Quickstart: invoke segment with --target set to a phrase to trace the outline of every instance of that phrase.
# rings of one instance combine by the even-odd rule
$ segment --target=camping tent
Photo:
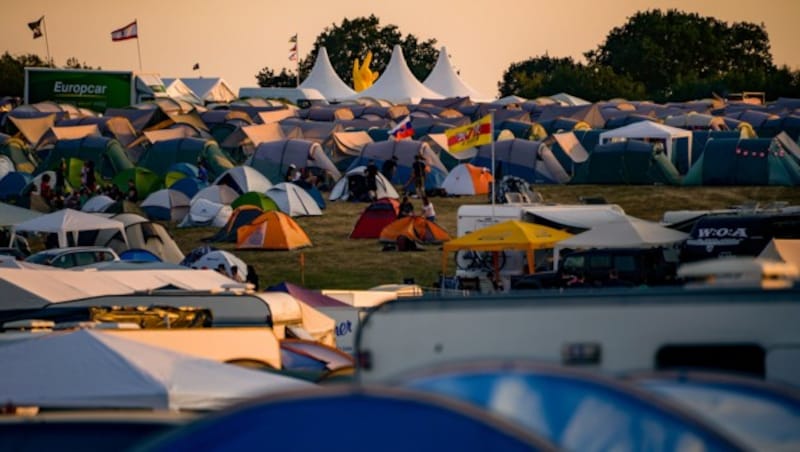
[[[312,245],[310,239],[300,226],[290,217],[282,212],[270,211],[260,215],[247,224],[240,227],[237,232],[237,249],[291,250]]]
[[[99,331],[78,330],[73,332],[53,333],[35,340],[20,341],[0,348],[0,359],[8,365],[0,377],[0,396],[5,402],[20,406],[37,406],[45,408],[134,408],[170,410],[200,410],[217,409],[258,395],[282,390],[308,388],[309,384],[279,375],[255,371],[175,352]]]
[[[598,143],[601,144],[611,141],[627,140],[631,139],[638,140],[656,140],[663,143],[667,158],[684,175],[688,169],[692,161],[692,132],[687,130],[656,123],[652,121],[641,121],[622,127],[604,132],[600,134]],[[679,157],[676,151],[680,139],[687,140],[687,155]]]
[[[170,221],[180,221],[188,214],[190,206],[190,199],[183,193],[179,191],[170,189],[162,189],[150,194],[140,205],[142,209],[150,219]]]
[[[358,202],[364,200],[367,196],[366,179],[365,174],[366,166],[358,166],[347,171],[345,175],[337,182],[331,190],[329,197],[329,201],[338,201],[336,200]],[[376,178],[377,189],[376,194],[377,199],[389,198],[396,199],[400,197],[393,185],[379,172]]]
[[[100,136],[89,136],[79,139],[69,139],[57,141],[54,148],[48,153],[47,157],[37,168],[37,172],[56,169],[61,159],[68,159],[72,158],[79,159],[85,162],[90,160],[95,163],[95,168],[103,178],[110,179],[123,170],[132,169],[134,165],[122,145],[114,139]]]
[[[282,182],[267,190],[266,195],[271,198],[282,212],[293,217],[298,216],[315,216],[322,215],[322,212],[314,198],[304,189],[290,182]]]
[[[131,213],[122,213],[111,216],[111,219],[121,222],[124,226],[127,243],[121,241],[118,235],[111,231],[105,230],[98,233],[93,244],[99,246],[109,246],[119,254],[129,249],[142,249],[147,250],[160,257],[164,262],[173,263],[178,263],[182,261],[184,256],[174,239],[163,225],[149,220],[137,214]]]
[[[114,234],[119,233],[123,241],[127,243],[127,240],[123,223],[116,220],[104,218],[100,216],[69,209],[64,209],[17,224],[14,228],[14,231],[40,232],[57,234],[59,247],[64,247],[80,245],[79,232],[86,231],[111,230]]]
[[[165,176],[173,164],[181,162],[193,164],[204,158],[207,163],[208,177],[212,180],[234,166],[230,160],[221,150],[214,140],[197,138],[177,138],[157,142],[148,148],[141,156],[137,164],[148,169],[160,175]]]
[[[117,201],[108,196],[104,195],[95,195],[87,200],[83,205],[80,210],[83,212],[92,213],[101,213],[108,212],[111,208],[112,210],[114,205]]]
[[[264,193],[272,187],[272,182],[260,172],[249,166],[237,166],[226,171],[213,182],[213,185],[227,185],[234,189],[239,195],[249,192],[257,192]]]
[[[236,209],[242,206],[248,205],[257,207],[263,211],[280,210],[277,203],[264,193],[260,192],[251,191],[243,194],[238,197],[231,203],[231,208]]]
[[[178,227],[208,226],[221,227],[226,224],[232,212],[231,206],[200,198],[191,202],[189,212],[178,225]]]
[[[271,181],[284,181],[286,173],[290,165],[294,165],[299,170],[307,169],[324,173],[337,181],[341,176],[340,172],[324,152],[320,144],[304,139],[287,139],[262,143],[257,147],[253,155],[247,160],[246,164],[252,167]]]
[[[201,77],[197,78],[179,78],[201,101],[208,103],[228,103],[237,99],[237,95],[224,79],[217,77]]]
[[[385,161],[397,156],[397,166],[393,177],[390,182],[397,185],[408,184],[411,177],[414,160],[417,155],[421,156],[430,170],[425,179],[425,190],[432,190],[440,188],[448,172],[438,157],[427,143],[419,141],[405,139],[407,140],[389,140],[380,142],[370,143],[364,146],[359,157],[353,160],[347,172],[357,167],[367,165],[372,159],[380,169]],[[414,190],[413,185],[409,185],[407,190]]]
[[[707,143],[702,155],[692,167],[683,180],[683,185],[772,185],[793,186],[800,185],[800,165],[795,161],[789,148],[780,140],[780,136],[770,139],[713,139]]]
[[[428,220],[423,217],[413,215],[397,219],[385,227],[380,233],[379,240],[386,243],[396,243],[400,237],[419,243],[426,244],[438,244],[447,241],[451,239],[450,235],[440,226],[434,222]]]
[[[220,204],[229,205],[237,199],[241,195],[228,185],[212,185],[202,189],[191,198],[192,202],[202,199],[208,200]]]
[[[240,227],[249,223],[264,212],[262,209],[256,206],[245,204],[235,208],[227,222],[215,235],[207,240],[211,242],[230,242],[235,243],[237,239],[237,232]]]
[[[479,147],[477,155],[470,161],[473,165],[481,167],[492,168],[492,154],[494,149],[494,163],[495,179],[499,181],[506,175],[519,177],[530,183],[566,183],[570,177],[562,167],[558,160],[544,142],[524,140],[515,138],[486,145]]]
[[[598,145],[589,156],[588,160],[577,168],[570,183],[577,184],[639,184],[644,185],[657,184],[678,185],[681,179],[677,170],[661,151],[655,149],[654,144],[636,140],[629,140],[622,142],[617,142]]]
[[[384,227],[396,220],[399,210],[399,204],[396,199],[388,198],[382,198],[373,202],[367,206],[359,217],[354,226],[349,238],[354,239],[368,238],[375,239],[379,238]]]
[[[521,250],[526,252],[529,272],[533,274],[535,266],[534,250],[538,249],[553,248],[555,244],[570,237],[571,234],[545,226],[528,223],[517,220],[510,220],[479,229],[456,239],[447,242],[443,245],[442,268],[443,273],[446,273],[448,257],[449,253],[460,250],[485,251],[501,252],[507,250]]]
[[[441,187],[450,195],[477,195],[488,194],[490,185],[493,180],[490,169],[479,167],[467,163],[465,164],[460,164],[453,168],[443,182]]]

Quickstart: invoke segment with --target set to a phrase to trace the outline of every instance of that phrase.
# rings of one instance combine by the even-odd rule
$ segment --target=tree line
[[[560,58],[545,54],[509,64],[498,84],[499,96],[516,95],[530,99],[564,92],[593,101],[616,98],[652,100],[656,102],[683,101],[745,91],[764,91],[768,100],[780,97],[800,97],[800,70],[774,65],[766,25],[746,22],[726,23],[717,19],[674,10],[650,10],[636,13],[623,25],[613,28],[598,47],[583,54],[587,62],[579,62],[570,57]],[[351,87],[353,62],[364,57],[370,50],[373,54],[372,70],[383,74],[396,44],[401,46],[410,70],[420,80],[424,80],[438,60],[437,39],[421,39],[411,34],[405,35],[394,25],[382,26],[376,15],[345,20],[325,28],[315,39],[309,53],[299,60],[297,69],[264,67],[254,76],[259,86],[295,87],[298,69],[301,80],[310,73],[320,48],[325,47],[335,71]],[[36,55],[30,54],[14,56],[7,52],[0,57],[0,96],[23,96],[24,66],[54,66]],[[71,57],[64,68],[92,68]]]

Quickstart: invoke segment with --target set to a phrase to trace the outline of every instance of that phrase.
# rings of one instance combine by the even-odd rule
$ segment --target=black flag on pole
[[[195,63],[192,68],[194,70],[198,70],[200,69],[200,65],[199,63]]]
[[[33,39],[39,38],[43,36],[42,28],[42,24],[44,17],[44,15],[37,20],[27,24],[30,29],[33,33]]]

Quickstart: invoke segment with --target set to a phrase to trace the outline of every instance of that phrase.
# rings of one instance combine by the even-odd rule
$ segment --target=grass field
[[[352,240],[347,238],[366,203],[329,203],[323,216],[296,218],[297,222],[311,238],[313,247],[295,251],[238,251],[233,244],[213,244],[219,248],[231,251],[257,269],[262,288],[285,280],[315,289],[365,289],[382,284],[399,283],[411,277],[420,285],[429,287],[435,280],[441,265],[442,251],[437,247],[429,247],[423,252],[383,252],[378,240]],[[610,203],[619,204],[629,215],[658,222],[665,211],[673,210],[725,208],[732,205],[753,201],[765,204],[778,201],[800,204],[800,189],[789,187],[677,187],[655,186],[540,186],[536,189],[548,203],[577,203],[580,196],[600,196]],[[475,197],[433,198],[439,224],[455,237],[457,209],[462,204],[483,204],[487,202],[487,196]],[[172,225],[168,228],[184,253],[205,243],[201,240],[215,234],[217,228],[198,228],[178,229]],[[420,200],[413,200],[418,214],[421,207]],[[301,270],[301,255],[305,256],[305,269]]]

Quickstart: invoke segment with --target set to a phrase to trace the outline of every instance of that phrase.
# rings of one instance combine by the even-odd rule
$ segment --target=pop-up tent
[[[100,216],[69,209],[63,209],[18,224],[14,227],[15,231],[52,233],[57,235],[59,247],[77,246],[82,244],[79,239],[79,233],[83,231],[114,230],[115,234],[119,233],[123,241],[127,242],[124,224],[116,220],[108,219]]]
[[[271,181],[283,181],[287,170],[292,164],[299,170],[307,169],[327,173],[333,180],[338,180],[341,176],[340,172],[324,152],[321,145],[312,141],[301,139],[284,140],[261,143],[256,149],[253,155],[247,160],[247,164],[262,174]]]
[[[468,163],[458,165],[452,169],[442,184],[442,188],[446,191],[448,195],[477,195],[488,194],[490,185],[493,180],[490,169],[476,166]]]
[[[492,169],[492,148],[494,148],[494,163],[495,179],[499,181],[504,176],[511,175],[521,178],[530,183],[566,183],[570,178],[548,146],[543,141],[530,141],[515,138],[515,139],[500,141],[479,147],[477,154],[471,161],[473,165]]]
[[[207,239],[209,242],[228,242],[235,243],[237,239],[237,232],[240,227],[249,223],[264,212],[260,207],[246,204],[236,207],[233,211],[225,226],[224,226],[213,236]]]
[[[399,208],[398,200],[390,198],[383,198],[377,200],[369,205],[364,210],[355,224],[349,238],[353,239],[370,238],[375,239],[379,239],[382,229],[397,219]]]
[[[240,227],[237,232],[237,249],[291,250],[313,245],[304,230],[289,216],[277,211],[272,211],[261,214],[248,224]]]
[[[267,190],[266,195],[271,198],[282,212],[293,217],[298,216],[317,216],[323,214],[316,201],[307,191],[295,184],[288,182],[284,182],[278,184]]]
[[[447,231],[437,224],[422,217],[418,216],[407,216],[396,220],[386,226],[380,233],[379,240],[385,243],[395,243],[401,236],[412,241],[424,244],[438,244],[447,241],[451,239]]]
[[[567,248],[578,249],[595,248],[647,248],[673,245],[686,239],[689,234],[664,227],[656,223],[638,219],[634,217],[627,217],[621,220],[594,226],[590,229],[558,243],[558,249]]]
[[[501,252],[507,250],[521,250],[526,252],[529,272],[533,274],[535,266],[534,250],[539,249],[552,248],[559,242],[572,236],[571,234],[545,226],[525,222],[517,220],[512,220],[492,225],[472,232],[454,240],[446,242],[443,246],[442,271],[446,273],[449,252],[464,250]]]
[[[692,160],[692,139],[693,135],[691,131],[656,123],[652,121],[640,121],[629,125],[601,133],[599,137],[599,145],[610,141],[629,140],[656,140],[663,143],[667,158],[682,174],[687,171]],[[679,157],[675,151],[678,146],[677,142],[682,139],[687,140],[687,155]]]
[[[348,171],[333,187],[329,195],[329,201],[335,201],[339,200],[344,201],[360,202],[366,198],[368,190],[367,191],[365,172],[367,166],[358,166]],[[398,199],[399,195],[393,185],[379,172],[376,178],[377,191],[376,192],[376,198],[380,199],[387,198]]]
[[[140,206],[150,219],[170,221],[180,221],[188,214],[190,206],[190,199],[183,193],[179,191],[170,189],[163,189],[152,193],[144,199]]]
[[[213,182],[214,185],[226,185],[232,188],[240,195],[249,192],[257,192],[264,193],[273,186],[272,182],[260,172],[249,166],[237,166],[226,171]]]

